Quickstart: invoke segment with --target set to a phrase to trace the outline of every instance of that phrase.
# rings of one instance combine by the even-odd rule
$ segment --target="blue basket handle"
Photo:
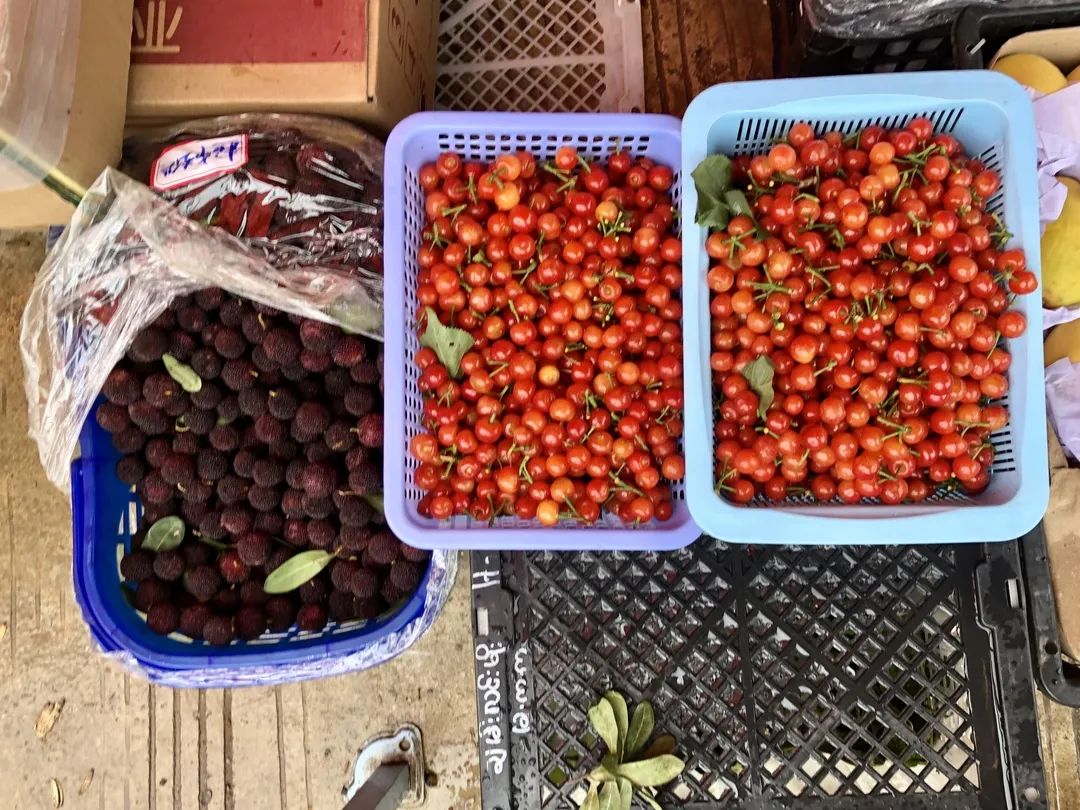
[[[873,74],[828,77],[827,90],[822,88],[822,78],[807,78],[742,82],[715,85],[698,95],[688,108],[683,122],[684,136],[688,127],[709,127],[717,120],[717,109],[737,111],[741,117],[750,118],[756,115],[820,118],[822,110],[827,110],[829,117],[871,119],[918,110],[969,104],[974,99],[1008,109],[1015,105],[1030,111],[1030,100],[1022,87],[1009,77],[986,70]]]
[[[871,118],[888,117],[893,109],[902,110],[920,109],[925,106],[929,112],[935,108],[958,103],[953,99],[922,95],[878,94],[868,92],[846,94],[827,97],[814,97],[794,99],[747,112],[773,115],[782,114],[787,110],[793,110],[789,117],[805,117],[815,105],[828,105],[829,116]]]

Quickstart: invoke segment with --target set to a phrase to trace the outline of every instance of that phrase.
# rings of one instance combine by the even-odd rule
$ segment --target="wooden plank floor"
[[[680,116],[694,96],[708,86],[718,83],[771,77],[773,59],[772,32],[768,0],[641,0],[646,103],[649,110]]]

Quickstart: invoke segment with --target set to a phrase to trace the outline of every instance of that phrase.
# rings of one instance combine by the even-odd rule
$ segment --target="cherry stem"
[[[818,376],[823,373],[830,371],[837,366],[837,362],[834,360],[830,360],[825,366],[818,370],[814,372],[814,377]]]
[[[879,416],[876,420],[879,423],[893,428],[901,432],[899,435],[906,434],[910,429],[909,427],[896,423]]]
[[[613,472],[609,472],[608,474],[611,479],[616,482],[617,486],[616,489],[632,492],[642,497],[645,497],[644,493],[640,490],[628,484]]]

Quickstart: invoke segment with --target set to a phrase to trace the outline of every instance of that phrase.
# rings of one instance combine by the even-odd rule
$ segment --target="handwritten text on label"
[[[205,181],[233,172],[245,165],[248,159],[248,135],[245,133],[231,136],[186,142],[169,147],[158,156],[151,169],[151,188],[156,191],[164,191],[200,180]]]

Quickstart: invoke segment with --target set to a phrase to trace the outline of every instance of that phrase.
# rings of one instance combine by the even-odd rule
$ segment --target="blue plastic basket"
[[[669,116],[621,114],[431,113],[420,113],[403,120],[391,133],[385,153],[385,356],[385,510],[390,527],[405,541],[420,548],[665,550],[685,546],[701,534],[690,515],[681,484],[675,487],[675,507],[672,519],[631,529],[612,516],[604,516],[595,526],[581,527],[570,522],[546,529],[537,522],[503,516],[490,524],[462,516],[441,522],[420,517],[415,509],[423,493],[412,482],[417,463],[408,451],[409,441],[421,428],[423,398],[418,387],[418,372],[412,358],[420,347],[411,320],[418,307],[415,295],[417,271],[416,253],[424,222],[424,196],[417,177],[420,167],[450,149],[467,160],[490,161],[503,152],[525,149],[542,159],[550,159],[561,145],[571,144],[588,157],[603,158],[618,148],[651,157],[675,170],[674,202],[679,203],[680,132],[678,120]]]
[[[92,636],[105,653],[126,653],[145,673],[166,681],[168,672],[200,671],[198,685],[206,687],[243,685],[246,681],[237,674],[246,669],[282,667],[301,671],[305,663],[322,662],[330,672],[333,660],[350,655],[398,631],[421,615],[432,575],[430,562],[416,593],[396,611],[372,621],[329,622],[321,632],[303,632],[294,627],[285,633],[267,634],[253,641],[236,641],[226,647],[216,647],[175,633],[166,637],[154,633],[124,595],[126,587],[119,574],[119,563],[138,527],[141,508],[133,489],[117,479],[114,466],[119,457],[107,432],[98,427],[93,412],[84,424],[80,439],[82,456],[72,463],[73,575],[76,598]]]
[[[684,222],[684,337],[687,401],[686,425],[688,501],[694,518],[706,533],[725,540],[754,543],[889,543],[1002,541],[1019,537],[1039,521],[1049,501],[1041,331],[1042,316],[1039,295],[1024,296],[1016,303],[1028,319],[1028,334],[1008,345],[1014,357],[1009,374],[1011,423],[991,437],[996,451],[990,487],[976,497],[949,493],[922,504],[889,506],[868,500],[856,505],[816,504],[809,498],[793,498],[777,506],[761,498],[746,506],[733,505],[714,492],[714,445],[710,347],[709,291],[705,279],[709,260],[703,248],[708,232],[687,217]],[[1002,175],[1002,185],[987,207],[1002,216],[1017,245],[1025,248],[1030,269],[1040,274],[1034,121],[1031,102],[1020,85],[998,73],[963,71],[795,79],[716,85],[695,98],[683,119],[683,175],[688,175],[707,154],[762,154],[797,121],[808,121],[820,132],[836,129],[846,134],[875,123],[891,129],[921,114],[933,121],[936,131],[954,134],[969,152]],[[684,189],[684,211],[696,211],[697,196],[691,182]]]

